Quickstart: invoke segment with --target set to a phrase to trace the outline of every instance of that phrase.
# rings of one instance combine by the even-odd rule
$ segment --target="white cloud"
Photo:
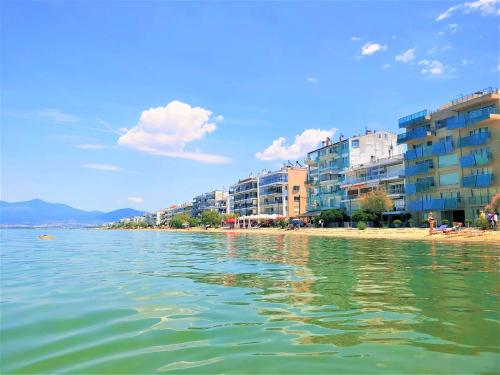
[[[75,146],[78,148],[83,149],[103,149],[107,147],[105,145],[97,144],[80,144]]]
[[[361,39],[361,37],[355,36],[354,36],[349,39],[352,41],[360,41]]]
[[[422,68],[421,72],[423,75],[434,76],[438,76],[443,74],[444,72],[444,66],[440,61],[436,60],[422,60],[418,62],[418,65],[422,66]]]
[[[416,54],[415,53],[416,47],[415,47],[407,50],[399,55],[397,55],[395,56],[395,60],[403,63],[407,63],[415,59],[416,58]]]
[[[462,66],[465,66],[473,64],[474,61],[473,60],[463,59],[461,63]]]
[[[442,51],[446,51],[451,49],[453,48],[449,45],[446,45],[441,48]]]
[[[449,24],[448,27],[450,31],[450,33],[454,34],[455,33],[457,32],[459,26],[457,25],[459,24]]]
[[[132,196],[127,198],[128,202],[136,204],[140,204],[144,202],[144,199],[142,197]]]
[[[80,121],[79,118],[73,115],[66,113],[62,110],[56,109],[44,109],[37,112],[37,115],[47,121],[51,121],[61,123],[76,123]]]
[[[370,42],[363,45],[361,52],[362,55],[371,55],[379,51],[382,51],[387,49],[388,48],[387,45],[381,45],[377,43],[374,43]]]
[[[222,122],[224,121],[224,117],[222,115],[218,115],[214,117],[214,121],[218,123]]]
[[[192,107],[188,104],[177,101],[172,101],[163,107],[151,108],[142,112],[138,123],[124,134],[119,137],[117,144],[155,155],[194,160],[209,163],[225,163],[230,160],[220,155],[186,151],[185,146],[190,142],[200,140],[206,135],[216,130],[215,120],[219,117],[219,121],[223,117],[219,115],[215,119],[211,119],[212,111],[199,107]]]
[[[382,69],[385,70],[390,68],[392,66],[390,64],[386,64],[382,66]]]
[[[452,14],[459,10],[466,14],[477,12],[484,16],[489,15],[500,15],[500,11],[499,7],[500,3],[500,0],[475,0],[477,1],[467,2],[453,6],[449,8],[438,16],[435,20],[440,21],[450,18]]]
[[[309,151],[313,150],[323,141],[328,137],[332,138],[337,129],[333,128],[328,130],[314,129],[306,129],[300,135],[296,135],[294,143],[290,145],[286,145],[286,138],[280,137],[272,142],[272,144],[263,151],[255,153],[255,157],[261,160],[297,160],[305,156]]]
[[[93,163],[89,164],[84,164],[83,167],[88,169],[92,169],[106,171],[122,171],[124,170],[120,167],[115,165],[109,164],[96,164]]]
[[[318,79],[317,81],[317,78],[313,77],[308,77],[307,80],[309,83],[317,83]]]

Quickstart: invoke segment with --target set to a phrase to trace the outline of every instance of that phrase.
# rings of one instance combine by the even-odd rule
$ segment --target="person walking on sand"
[[[435,221],[434,217],[432,212],[429,212],[428,218],[429,228],[429,235],[432,235],[434,233]]]
[[[493,221],[494,229],[497,229],[498,225],[498,213],[495,209],[493,216]]]

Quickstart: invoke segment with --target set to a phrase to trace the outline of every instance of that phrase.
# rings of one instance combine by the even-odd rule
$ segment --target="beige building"
[[[439,224],[444,218],[450,222],[457,221],[476,220],[480,211],[491,199],[494,194],[500,193],[500,113],[499,89],[487,88],[453,100],[434,111],[424,110],[399,119],[399,128],[405,128],[406,132],[398,136],[398,144],[407,144],[405,175],[407,206],[417,224],[427,220],[428,214],[431,210]]]

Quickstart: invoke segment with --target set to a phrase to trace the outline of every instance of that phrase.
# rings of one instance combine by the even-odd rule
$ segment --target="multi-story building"
[[[259,214],[274,214],[285,217],[290,218],[298,216],[306,211],[307,205],[307,192],[305,187],[305,183],[307,176],[307,169],[303,167],[287,165],[277,171],[262,173],[258,179],[259,203]]]
[[[500,113],[499,89],[488,88],[453,100],[434,111],[424,110],[399,119],[399,127],[407,129],[405,133],[398,135],[398,144],[407,144],[405,176],[407,207],[418,224],[426,220],[429,212],[433,212],[435,219],[439,222],[444,219],[462,222],[476,219],[480,209],[491,200],[493,195],[500,192],[500,179],[498,178],[500,165]]]
[[[252,176],[238,181],[237,183],[230,187],[229,192],[231,207],[230,212],[240,216],[256,215],[259,211],[258,182],[259,178]]]
[[[319,149],[309,152],[305,161],[308,166],[307,182],[308,194],[307,208],[309,213],[312,213],[331,208],[342,208],[345,192],[341,187],[345,181],[345,172],[349,167],[370,162],[382,158],[387,158],[402,153],[402,147],[396,145],[397,135],[386,131],[379,131],[375,132],[367,131],[366,134],[348,138],[340,137],[338,142],[334,143],[328,138]]]
[[[360,209],[359,201],[362,196],[376,189],[383,189],[387,194],[393,203],[393,208],[386,213],[393,215],[404,215],[405,211],[404,174],[404,165],[403,154],[397,154],[389,158],[383,158],[370,161],[368,163],[352,166],[345,171],[345,181],[340,187],[346,192],[341,202],[348,215],[355,211]]]
[[[227,212],[227,196],[224,191],[220,190],[215,190],[210,192],[202,194],[193,198],[192,208],[191,215],[194,217],[200,216],[202,211],[208,210],[210,211],[214,211],[221,214]]]

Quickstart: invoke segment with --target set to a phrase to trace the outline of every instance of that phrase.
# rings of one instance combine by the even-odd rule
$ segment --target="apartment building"
[[[286,165],[279,170],[271,172],[265,172],[260,175],[258,179],[259,203],[259,214],[277,215],[289,218],[296,217],[304,213],[307,208],[307,193],[305,183],[307,176],[307,168],[300,166]]]
[[[404,179],[404,154],[397,154],[391,157],[371,160],[367,163],[356,165],[346,169],[344,182],[341,186],[345,193],[341,201],[342,206],[348,215],[355,211],[360,209],[359,201],[362,196],[376,189],[383,189],[392,201],[394,206],[385,214],[392,216],[401,216],[405,214],[406,207],[405,202]]]
[[[191,213],[192,217],[197,217],[201,215],[201,212],[206,211],[204,210],[214,211],[221,214],[227,213],[227,195],[224,191],[220,190],[215,190],[210,192],[199,195],[193,198]]]
[[[488,88],[452,100],[434,111],[424,110],[399,119],[399,127],[406,131],[398,136],[398,144],[407,144],[405,176],[407,205],[417,223],[425,222],[431,210],[439,223],[444,219],[463,222],[477,218],[481,208],[490,201],[493,195],[500,192],[500,181],[498,177],[500,172],[500,118],[499,111],[500,105],[498,89]]]
[[[397,145],[397,134],[385,131],[367,132],[362,135],[345,138],[341,135],[338,141],[334,143],[328,138],[323,143],[322,147],[313,151],[309,152],[305,161],[308,166],[307,179],[307,190],[308,194],[307,209],[309,213],[313,214],[326,209],[335,208],[339,209],[345,207],[345,192],[342,187],[345,183],[345,173],[350,167],[375,161],[382,158],[388,158],[402,153],[403,147]]]
[[[247,178],[239,180],[236,184],[232,185],[229,190],[230,202],[231,205],[230,212],[240,216],[256,215],[259,211],[258,186],[258,176],[251,176]]]

